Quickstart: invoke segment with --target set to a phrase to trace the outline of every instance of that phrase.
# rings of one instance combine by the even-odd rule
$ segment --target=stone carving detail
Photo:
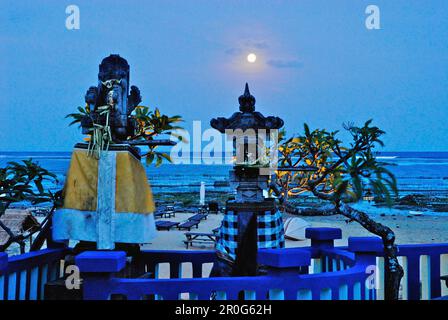
[[[135,123],[128,117],[141,101],[140,90],[135,86],[131,86],[129,91],[129,85],[130,67],[126,60],[118,55],[113,54],[103,60],[99,66],[98,81],[97,87],[92,86],[86,91],[85,100],[91,111],[90,116],[86,116],[81,122],[84,134],[87,134],[92,127],[94,122],[99,124],[104,125],[106,121],[105,116],[101,115],[97,107],[108,105],[113,106],[111,114],[110,124],[113,142],[122,142],[129,136],[134,135],[135,127]]]
[[[227,130],[254,130],[256,136],[244,136],[244,138],[234,142],[236,151],[238,157],[245,161],[248,159],[249,144],[255,145],[254,149],[258,155],[258,130],[265,130],[268,135],[270,130],[279,129],[283,126],[284,122],[281,118],[273,116],[264,117],[261,113],[255,111],[255,97],[251,95],[248,84],[246,82],[244,94],[238,98],[240,111],[235,113],[229,118],[225,118],[221,117],[212,119],[210,123],[212,127],[223,133]],[[266,190],[268,185],[268,176],[260,174],[259,168],[243,168],[248,165],[243,162],[241,167],[237,165],[230,173],[230,180],[231,184],[236,190],[236,196],[235,201],[240,203],[249,202],[264,202],[263,190]]]
[[[281,118],[272,116],[265,117],[259,112],[255,112],[255,106],[256,98],[250,94],[248,83],[246,83],[244,94],[238,98],[239,104],[239,112],[235,112],[230,118],[225,118],[221,117],[215,118],[210,121],[211,126],[222,133],[225,133],[226,128],[234,130],[239,129],[245,130],[250,129],[263,129],[267,130],[280,128],[284,125],[284,121]]]
[[[265,200],[263,190],[266,190],[268,186],[268,181],[269,177],[265,175],[259,175],[256,177],[249,177],[234,170],[230,170],[230,181],[231,185],[235,187],[236,191],[235,201],[238,203],[253,202],[262,202]]]

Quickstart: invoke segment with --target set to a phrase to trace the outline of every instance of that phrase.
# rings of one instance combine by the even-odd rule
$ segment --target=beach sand
[[[182,241],[186,240],[185,233],[189,231],[184,230],[180,231],[176,228],[173,228],[168,231],[157,231],[157,235],[150,244],[143,245],[143,249],[149,250],[154,249],[161,250],[159,249],[174,250],[185,250],[186,246]],[[219,227],[223,218],[223,214],[209,214],[206,220],[202,220],[198,226],[198,228],[194,227],[188,232],[211,233],[213,229]],[[189,213],[182,213],[176,212],[176,216],[168,219],[162,218],[155,221],[168,220],[174,222],[184,222],[195,214]],[[213,249],[213,246],[211,245],[201,247],[197,246],[194,247],[190,250],[207,249]]]
[[[396,233],[397,244],[436,243],[448,243],[448,216],[413,216],[411,217],[399,215],[395,216],[387,215],[383,217],[378,216],[373,219],[391,228]],[[355,236],[373,236],[356,222],[346,223],[346,218],[339,215],[331,216],[315,216],[299,217],[312,224],[311,227],[333,227],[342,229],[343,239],[336,241],[336,245],[346,245],[348,237]],[[178,231],[176,228],[169,231],[158,231],[157,236],[151,243],[143,246],[144,249],[186,250],[183,240],[185,240],[185,231]],[[199,232],[210,233],[212,229],[219,227],[223,216],[222,214],[209,214],[207,220],[201,221],[198,229],[194,228],[190,232]],[[286,240],[286,247],[296,247],[307,246],[310,244],[310,240],[298,241]],[[189,213],[176,213],[176,217],[166,220],[175,221],[185,221],[194,214]],[[211,249],[211,246],[196,246],[188,250],[194,250]]]
[[[383,216],[375,215],[373,218],[377,221],[389,227],[395,232],[397,244],[448,243],[448,215],[426,215],[418,216],[396,215],[387,215]],[[298,217],[311,224],[311,227],[332,227],[342,229],[343,238],[335,241],[336,245],[347,245],[348,237],[355,236],[374,236],[355,222],[347,223],[347,218],[340,215],[334,215],[330,216],[314,216]],[[183,242],[186,239],[185,234],[185,230],[180,231],[174,228],[168,231],[157,231],[156,236],[150,243],[142,245],[142,249],[147,250],[187,250]],[[217,214],[209,214],[206,220],[202,220],[197,228],[192,228],[190,232],[211,233],[213,229],[219,227],[223,218],[223,213]],[[166,220],[178,222],[183,222],[195,214],[189,213],[181,213],[177,212],[175,217],[159,220]],[[301,247],[310,245],[310,241],[306,240],[298,241],[286,240],[286,247]],[[208,244],[203,246],[195,245],[188,250],[213,250],[213,245]],[[38,222],[44,219],[41,217],[37,217]],[[12,247],[9,254],[15,253]],[[289,215],[283,218],[293,217],[293,216]]]
[[[379,216],[373,217],[375,221],[379,222],[389,227],[395,232],[397,244],[441,243],[448,243],[448,216],[414,216],[410,217],[406,216],[393,216],[387,215],[383,217]],[[312,227],[334,227],[342,229],[343,239],[336,241],[336,245],[346,245],[348,237],[355,236],[374,236],[356,222],[345,223],[348,219],[340,215],[320,217],[322,216],[304,217],[304,220],[312,224]],[[288,241],[290,246],[292,241]]]
[[[385,224],[394,230],[398,244],[437,243],[448,243],[448,216],[419,216],[415,217],[401,216],[389,216],[380,217],[382,216],[375,217],[376,221]],[[342,229],[343,239],[335,241],[336,245],[347,245],[348,236],[373,236],[367,231],[355,222],[347,223],[345,217],[338,215],[333,216],[316,216],[300,217],[311,224],[311,227],[334,227]],[[180,231],[174,228],[169,231],[158,231],[157,236],[151,243],[142,246],[142,249],[149,250],[187,250],[183,242],[186,238],[185,231]],[[224,214],[209,214],[207,220],[201,221],[198,229],[194,228],[190,232],[198,232],[211,233],[211,230],[219,226]],[[286,248],[309,246],[311,240],[296,241],[286,240]],[[167,220],[180,222],[186,220],[194,214],[189,213],[176,213],[176,217]],[[169,266],[161,263],[159,271],[159,278],[169,278]],[[192,276],[191,264],[182,264],[182,277],[189,278]],[[189,247],[189,250],[213,250],[213,245]],[[202,272],[204,276],[208,276],[211,270],[212,264],[204,264]]]
[[[375,220],[388,226],[394,230],[398,244],[439,243],[448,243],[448,216],[439,215],[437,216],[430,215],[416,216],[409,217],[405,215],[387,215],[385,216],[375,216]],[[342,229],[343,239],[336,241],[336,245],[347,245],[347,239],[351,236],[373,236],[369,232],[364,229],[356,222],[346,223],[346,218],[339,215],[331,216],[315,216],[299,217],[311,224],[311,227],[333,227]],[[142,250],[214,250],[211,244],[186,248],[184,243],[186,231],[180,231],[174,228],[169,231],[158,231],[156,236],[151,243],[142,246]],[[220,226],[224,214],[221,213],[217,214],[209,214],[206,220],[201,221],[198,228],[194,228],[189,232],[196,232],[211,233],[213,229]],[[311,240],[296,241],[286,240],[286,248],[309,246]],[[185,221],[195,214],[189,213],[176,213],[176,217],[161,220],[167,220],[179,222]],[[169,278],[169,266],[166,264],[160,264],[159,278]],[[191,264],[182,264],[182,277],[188,278],[192,276]],[[212,264],[204,264],[203,269],[203,276],[208,276],[211,270]],[[41,220],[41,216],[37,219]],[[17,250],[14,254],[18,254]],[[11,250],[9,253],[13,254]]]

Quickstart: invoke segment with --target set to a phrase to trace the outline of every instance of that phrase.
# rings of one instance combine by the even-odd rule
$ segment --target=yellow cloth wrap
[[[98,168],[98,160],[88,156],[86,150],[75,150],[72,154],[70,165],[67,175],[64,190],[64,202],[63,207],[69,209],[75,209],[83,211],[96,211],[97,207],[97,190]]]
[[[148,182],[145,170],[141,162],[130,153],[126,151],[116,151],[116,177],[115,212],[118,213],[122,212],[148,214],[152,213],[155,209],[152,193]],[[86,150],[79,149],[75,149],[72,155],[70,166],[67,175],[64,191],[64,209],[74,209],[82,211],[97,211],[98,160],[88,156]]]
[[[155,209],[152,193],[148,182],[145,170],[140,161],[127,152],[118,152],[116,160],[116,175],[117,179],[116,188],[116,195],[115,208],[117,213],[123,212],[144,213],[152,213]]]

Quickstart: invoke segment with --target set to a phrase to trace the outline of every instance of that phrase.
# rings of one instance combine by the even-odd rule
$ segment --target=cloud
[[[274,59],[272,60],[268,60],[267,63],[269,65],[272,67],[277,68],[301,68],[303,67],[303,63],[297,60],[286,60],[278,59]]]
[[[267,42],[263,40],[259,41],[248,40],[246,43],[247,46],[250,47],[258,49],[267,49],[269,46]]]
[[[226,55],[238,55],[246,51],[248,52],[256,49],[260,50],[264,50],[269,48],[267,41],[263,40],[246,40],[234,47],[229,48],[224,51]]]
[[[233,47],[235,48],[230,48],[226,50],[225,51],[226,54],[231,55],[236,55],[241,53],[242,51],[242,49],[241,48],[237,48]]]

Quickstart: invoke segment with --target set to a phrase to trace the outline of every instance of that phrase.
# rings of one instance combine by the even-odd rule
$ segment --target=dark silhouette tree
[[[313,172],[297,171],[279,172],[276,179],[271,183],[271,187],[278,196],[283,207],[287,211],[294,211],[288,200],[290,195],[296,195],[307,192],[312,194],[319,199],[331,202],[331,211],[346,217],[351,221],[356,221],[370,232],[381,237],[384,245],[385,269],[385,298],[389,300],[398,299],[399,285],[404,272],[397,259],[397,248],[395,244],[395,234],[390,228],[375,221],[366,213],[352,207],[351,204],[360,201],[365,193],[370,193],[390,206],[398,194],[396,180],[393,174],[386,168],[388,164],[377,160],[374,150],[376,146],[384,146],[380,138],[385,134],[378,127],[372,126],[370,119],[361,127],[357,127],[352,124],[343,125],[351,137],[350,145],[343,145],[342,141],[337,138],[338,131],[330,132],[319,129],[312,131],[304,124],[304,134],[285,139],[285,133],[281,133],[279,165],[285,167],[311,166],[315,168]]]
[[[43,180],[49,180],[56,182],[56,175],[41,167],[38,163],[34,162],[31,160],[23,160],[22,163],[14,162],[10,162],[4,167],[0,168],[0,217],[4,214],[11,204],[24,201],[28,201],[34,204],[49,202],[53,204],[52,213],[59,202],[59,193],[53,193],[49,190],[45,189],[43,185]],[[22,235],[24,234],[16,234],[2,222],[0,220],[0,228],[6,231],[9,237],[8,242],[3,247],[3,251],[12,243],[18,243],[20,247],[21,253],[25,253],[25,240],[33,234]]]

